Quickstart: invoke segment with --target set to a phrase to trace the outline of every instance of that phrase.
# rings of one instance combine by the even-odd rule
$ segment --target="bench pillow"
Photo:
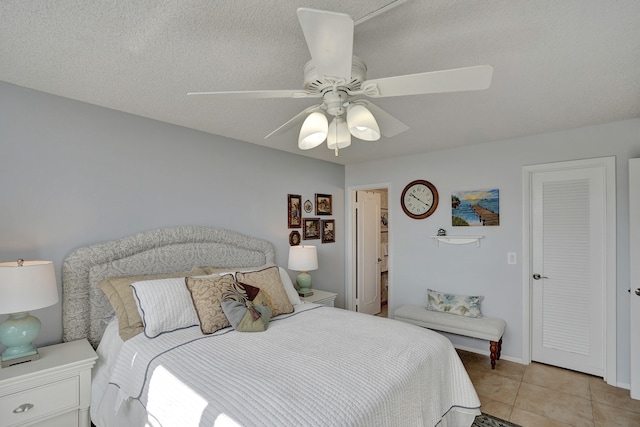
[[[427,310],[442,312],[476,318],[482,317],[480,305],[484,298],[483,296],[473,296],[450,294],[428,289],[428,295]]]

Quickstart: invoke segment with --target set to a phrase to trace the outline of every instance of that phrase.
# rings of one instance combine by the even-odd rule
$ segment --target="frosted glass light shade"
[[[327,139],[327,145],[329,149],[333,150],[336,148],[341,149],[347,147],[351,144],[351,135],[347,126],[346,122],[342,116],[338,116],[333,119],[329,125]]]
[[[51,261],[24,261],[22,266],[18,266],[18,262],[6,262],[0,263],[0,313],[15,313],[34,310],[50,306],[56,304],[59,299],[54,266]]]
[[[380,132],[379,127],[373,115],[367,108],[362,105],[351,105],[347,112],[347,123],[349,132],[354,136],[360,139],[368,141],[374,141],[380,139]]]
[[[314,148],[321,144],[327,138],[328,128],[328,121],[325,115],[320,112],[313,112],[305,120],[301,128],[299,136],[298,147],[303,150],[306,150]]]

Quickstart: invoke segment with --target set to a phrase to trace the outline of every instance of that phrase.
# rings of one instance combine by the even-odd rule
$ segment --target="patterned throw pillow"
[[[272,311],[273,317],[283,314],[291,313],[295,310],[287,294],[283,285],[278,267],[272,267],[257,271],[242,273],[244,272],[236,272],[236,278],[239,283],[247,284],[258,288],[264,292],[269,301],[269,305]]]
[[[472,296],[449,294],[428,289],[428,297],[427,310],[434,311],[443,312],[470,317],[478,318],[482,316],[480,309],[480,305],[484,298],[484,296]]]
[[[203,334],[210,334],[215,332],[220,329],[231,326],[222,309],[221,303],[223,296],[233,288],[235,284],[235,280],[232,274],[228,274],[222,276],[197,278],[195,277],[189,277],[185,280],[187,288],[190,292]]]
[[[257,288],[246,284],[237,283],[232,289],[226,292],[221,303],[222,308],[227,318],[233,327],[240,332],[261,332],[266,330],[271,317],[271,310],[264,292]]]

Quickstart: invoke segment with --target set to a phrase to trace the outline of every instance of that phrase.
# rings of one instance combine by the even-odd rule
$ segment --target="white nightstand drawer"
[[[0,398],[0,419],[9,426],[18,425],[25,422],[47,416],[54,413],[76,408],[79,404],[79,377],[76,376],[56,382],[44,385],[20,392],[8,395]]]
[[[320,304],[332,307],[334,307],[335,299],[337,295],[336,293],[324,291],[316,289],[312,289],[313,295],[306,297],[300,297],[303,302]]]

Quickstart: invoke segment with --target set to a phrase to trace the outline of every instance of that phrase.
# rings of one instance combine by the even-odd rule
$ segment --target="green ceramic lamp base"
[[[9,318],[0,325],[0,342],[8,348],[2,353],[2,365],[6,366],[17,363],[21,363],[25,361],[34,360],[38,358],[38,353],[36,347],[31,343],[39,334],[41,325],[40,320],[26,312],[10,314]]]
[[[313,295],[313,291],[311,291],[311,277],[309,273],[305,271],[303,271],[298,274],[296,278],[296,282],[299,288],[298,293],[300,296],[305,297]]]

